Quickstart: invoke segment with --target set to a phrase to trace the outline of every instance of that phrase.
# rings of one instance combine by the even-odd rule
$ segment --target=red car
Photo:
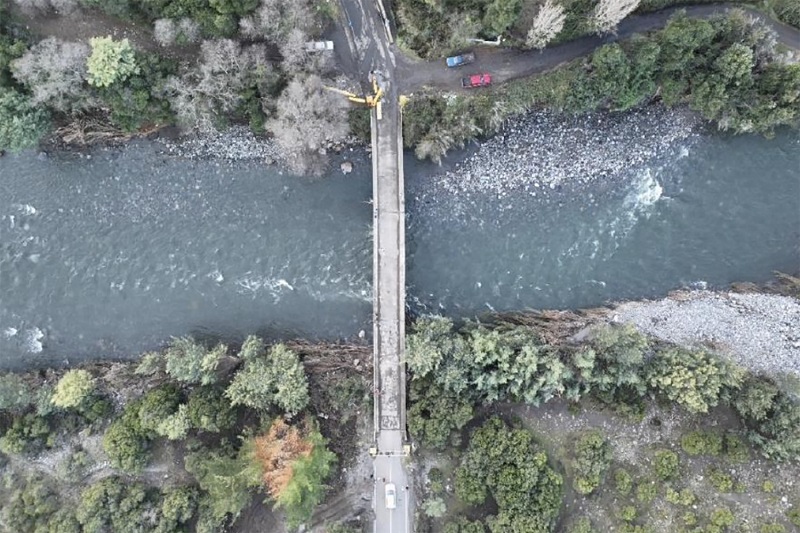
[[[461,79],[463,89],[464,88],[471,88],[482,87],[491,85],[492,80],[490,74],[485,73],[483,74],[478,74],[465,77]]]

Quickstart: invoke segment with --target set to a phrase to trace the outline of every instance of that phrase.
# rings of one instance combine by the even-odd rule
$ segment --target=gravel
[[[471,193],[492,194],[501,197],[512,191],[524,191],[533,196],[548,195],[554,188],[560,191],[564,187],[580,187],[597,182],[619,179],[629,174],[631,168],[640,167],[685,145],[686,139],[697,138],[700,123],[695,114],[683,109],[669,110],[661,106],[649,106],[641,109],[624,113],[587,114],[579,116],[560,115],[546,112],[533,112],[520,119],[510,122],[504,131],[486,141],[469,157],[434,179],[431,193],[467,194]]]
[[[636,325],[643,332],[668,342],[691,346],[704,345],[753,371],[774,375],[786,373],[800,374],[800,301],[789,297],[754,293],[738,293],[703,291],[687,291],[673,294],[661,300],[622,303],[612,312],[612,320]]]
[[[280,151],[275,142],[265,137],[257,137],[246,127],[236,126],[220,132],[213,132],[206,134],[198,134],[182,138],[178,141],[162,139],[162,143],[169,154],[190,159],[220,159],[234,161],[260,161],[270,164],[280,161]]]

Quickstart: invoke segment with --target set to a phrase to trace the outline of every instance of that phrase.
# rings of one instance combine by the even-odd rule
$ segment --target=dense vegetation
[[[491,134],[499,129],[508,117],[538,107],[576,113],[599,109],[622,111],[653,101],[659,101],[669,106],[687,104],[721,129],[741,133],[746,132],[771,133],[779,126],[796,125],[800,117],[800,65],[783,63],[778,58],[774,36],[769,29],[741,13],[733,13],[729,16],[705,20],[691,19],[679,14],[673,17],[665,28],[648,36],[637,37],[622,43],[603,46],[590,56],[537,77],[516,81],[482,94],[444,98],[434,94],[421,95],[411,100],[405,111],[404,140],[407,146],[416,148],[417,157],[438,160],[450,149],[478,136]]]
[[[448,318],[428,317],[418,319],[407,342],[407,366],[412,375],[408,421],[410,434],[423,449],[434,452],[442,465],[450,464],[447,482],[437,467],[431,471],[422,508],[427,521],[441,519],[445,532],[554,531],[563,490],[572,491],[580,498],[601,492],[605,501],[634,500],[617,508],[613,519],[622,530],[634,533],[660,530],[645,528],[636,518],[647,509],[648,516],[659,516],[663,511],[649,512],[656,498],[678,509],[695,504],[695,496],[680,483],[687,481],[682,463],[700,455],[724,458],[723,462],[707,469],[706,480],[719,492],[740,490],[724,464],[748,461],[751,447],[771,461],[800,460],[800,403],[772,378],[753,375],[703,349],[689,349],[650,340],[628,325],[597,325],[575,337],[530,323],[523,317],[511,317],[487,324],[467,322],[457,326]],[[563,427],[564,440],[549,444],[549,450],[557,449],[562,470],[544,452],[541,444],[555,438],[548,433],[535,437],[511,417],[512,427],[494,417],[471,431],[465,447],[460,443],[475,414],[484,421],[487,413],[511,412],[518,403],[536,406],[558,399],[569,400],[575,407],[593,405],[624,418],[620,426],[639,423],[648,402],[679,406],[691,419],[712,427],[706,413],[723,408],[734,415],[741,430],[733,434],[707,429],[685,432],[679,442],[648,451],[650,474],[636,479],[613,458],[615,444],[598,429],[571,434]],[[707,519],[686,516],[685,528],[669,524],[673,531],[722,532],[735,521],[729,510],[716,509]],[[508,495],[523,495],[524,505]],[[566,470],[567,482],[554,472]]]
[[[51,372],[0,375],[0,462],[6,481],[0,491],[0,531],[119,532],[152,531],[164,533],[182,531],[217,532],[231,524],[258,495],[283,511],[290,529],[307,522],[324,495],[338,457],[330,450],[313,412],[322,406],[339,426],[348,424],[343,412],[357,408],[364,400],[362,376],[339,369],[335,377],[362,393],[348,395],[347,404],[328,400],[340,394],[335,386],[327,390],[324,404],[313,405],[307,376],[297,351],[280,344],[267,348],[260,339],[250,336],[235,356],[224,345],[206,346],[188,338],[174,339],[166,351],[147,354],[138,363],[106,365],[70,370],[55,378]],[[147,475],[149,469],[166,475]],[[53,463],[55,468],[35,466]]]
[[[332,19],[332,3],[307,0],[219,0],[209,1],[87,0],[79,4],[70,0],[56,2],[17,0],[23,9],[39,13],[64,13],[75,9],[101,10],[113,16],[132,20],[145,30],[136,43],[99,34],[83,43],[49,37],[36,42],[7,16],[0,14],[0,150],[15,150],[34,145],[47,130],[51,119],[61,127],[61,137],[77,142],[108,139],[135,132],[145,132],[167,124],[177,124],[187,130],[207,131],[234,123],[248,123],[255,133],[271,132],[285,153],[288,165],[297,173],[320,173],[326,161],[320,150],[343,139],[349,132],[343,99],[321,89],[321,77],[331,75],[331,53],[308,54],[304,43],[318,35]]]
[[[506,46],[517,46],[527,48],[539,48],[550,42],[562,42],[595,32],[604,33],[610,31],[632,11],[647,12],[680,5],[712,3],[718,0],[460,0],[397,0],[395,9],[398,22],[400,44],[407,50],[423,58],[438,59],[470,46],[470,39],[492,39],[502,37]],[[781,21],[800,28],[800,5],[794,0],[732,0],[735,2],[757,6]],[[532,33],[545,38],[541,45],[535,44],[531,38]]]

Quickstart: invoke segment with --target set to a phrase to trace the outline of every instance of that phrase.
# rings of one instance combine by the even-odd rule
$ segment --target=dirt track
[[[488,47],[479,47],[476,62],[462,69],[448,69],[443,59],[424,62],[412,60],[396,49],[397,64],[397,79],[402,91],[407,94],[425,87],[433,87],[451,90],[461,90],[460,79],[463,75],[481,72],[490,72],[496,82],[502,82],[543,72],[554,68],[561,64],[589,54],[602,45],[628,38],[635,34],[648,32],[664,27],[671,16],[678,11],[685,10],[689,16],[696,18],[708,18],[734,8],[742,9],[751,15],[764,21],[775,30],[781,43],[794,50],[800,50],[800,30],[778,22],[754,9],[726,4],[712,5],[684,6],[665,9],[657,12],[629,17],[620,24],[615,35],[601,36],[588,36],[565,43],[546,48],[541,51],[534,50],[526,51]]]

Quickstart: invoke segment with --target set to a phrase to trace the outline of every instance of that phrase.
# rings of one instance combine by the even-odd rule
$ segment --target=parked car
[[[453,68],[454,67],[459,67],[471,63],[475,61],[475,57],[474,53],[466,53],[464,54],[450,57],[446,58],[447,67]]]
[[[396,509],[396,486],[392,483],[387,483],[385,487],[385,501],[387,509]]]
[[[315,41],[313,42],[308,42],[305,44],[307,52],[334,50],[334,43],[331,41]]]
[[[482,87],[491,85],[492,81],[491,74],[486,73],[468,76],[461,79],[463,89],[464,88],[471,88]]]

